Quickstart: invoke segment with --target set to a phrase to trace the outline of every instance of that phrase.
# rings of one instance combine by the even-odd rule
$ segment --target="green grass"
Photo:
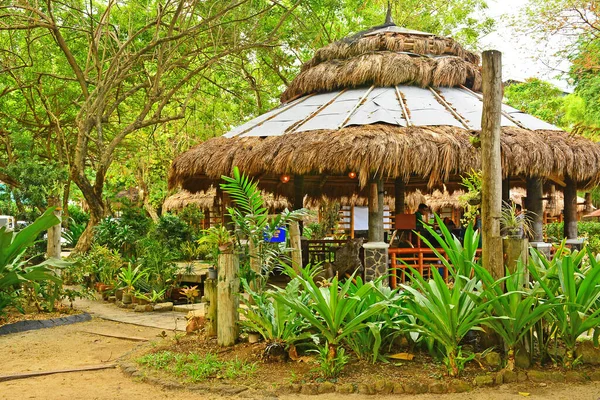
[[[215,354],[209,353],[203,356],[195,353],[182,354],[169,351],[161,351],[159,352],[145,355],[137,360],[138,363],[149,368],[168,372],[192,382],[198,382],[213,378],[233,379],[252,375],[257,369],[257,363],[250,363],[236,359],[227,361],[219,360]]]

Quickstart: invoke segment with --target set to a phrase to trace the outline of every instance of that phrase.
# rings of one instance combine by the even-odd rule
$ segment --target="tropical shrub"
[[[475,259],[479,234],[469,225],[466,230],[463,244],[447,229],[437,214],[436,220],[441,230],[441,236],[432,228],[425,225],[436,244],[444,249],[448,258],[442,256],[433,244],[423,236],[420,237],[432,250],[446,267],[453,281],[451,285],[446,283],[436,268],[431,268],[432,279],[426,281],[417,271],[409,267],[411,271],[409,275],[411,285],[401,284],[408,295],[405,302],[400,308],[404,313],[412,318],[401,322],[406,329],[416,331],[433,339],[443,354],[450,376],[458,376],[469,357],[462,357],[460,342],[470,330],[481,330],[481,326],[496,318],[484,313],[493,297],[485,293],[490,289],[484,287],[481,281],[474,273],[479,264]]]
[[[62,236],[66,241],[67,246],[72,248],[76,245],[84,231],[87,225],[87,222],[83,222],[79,223],[71,217],[67,230],[62,233]]]
[[[600,222],[592,221],[579,221],[577,224],[578,234],[587,239],[588,247],[594,254],[600,253]],[[555,242],[559,242],[564,239],[564,222],[554,223],[545,225],[544,228],[548,239]]]
[[[249,297],[248,301],[244,296],[240,298],[247,308],[240,308],[240,312],[245,318],[240,321],[241,328],[249,332],[256,332],[267,342],[266,353],[275,352],[277,347],[287,351],[291,346],[295,346],[310,339],[313,335],[309,330],[311,324],[299,313],[284,303],[273,298],[273,291],[253,291],[246,280],[242,278],[242,286]],[[297,300],[301,303],[307,305],[310,297],[300,291],[300,281],[294,277],[280,292],[282,296],[292,300]]]
[[[376,303],[367,308],[364,304],[372,291],[376,290],[373,282],[367,282],[350,295],[350,289],[354,275],[342,283],[335,276],[327,285],[319,286],[315,280],[315,276],[319,269],[306,267],[298,274],[291,268],[286,265],[285,270],[288,275],[299,282],[301,290],[308,296],[308,303],[302,296],[290,297],[283,289],[279,289],[272,295],[276,302],[284,304],[302,316],[311,324],[313,329],[324,339],[328,350],[326,360],[333,363],[338,357],[338,350],[343,342],[360,330],[368,329],[367,321],[372,316],[385,310],[387,304],[383,302]]]
[[[600,284],[600,263],[588,249],[571,253],[566,250],[563,243],[559,248],[555,256],[550,260],[538,252],[532,250],[529,266],[529,270],[535,281],[534,289],[542,290],[549,300],[557,304],[551,311],[555,332],[565,345],[566,351],[564,362],[565,367],[570,370],[573,366],[574,356],[577,340],[582,334],[600,326]],[[597,345],[600,331],[594,330],[594,340]]]
[[[525,282],[527,266],[518,261],[515,272],[506,271],[506,279],[496,281],[488,271],[480,267],[476,267],[476,274],[488,289],[485,294],[488,305],[486,311],[489,316],[503,317],[489,320],[485,323],[503,339],[507,352],[507,370],[513,370],[515,365],[515,351],[518,344],[522,342],[523,338],[533,330],[537,323],[547,316],[552,310],[555,302],[543,298],[543,294],[528,289],[529,283]],[[504,283],[506,291],[502,288]]]
[[[164,247],[178,251],[182,243],[187,242],[192,240],[192,230],[185,222],[176,215],[172,214],[165,214],[160,217],[158,222],[153,226],[149,234],[149,238],[160,242]]]
[[[52,214],[55,209],[51,208],[31,224],[16,234],[6,231],[5,227],[0,228],[0,315],[9,304],[19,306],[18,302],[21,289],[26,285],[40,289],[37,285],[48,282],[62,286],[62,282],[51,267],[61,264],[58,260],[51,259],[36,265],[30,265],[23,257],[26,250],[33,245],[37,237],[43,232],[61,222]]]

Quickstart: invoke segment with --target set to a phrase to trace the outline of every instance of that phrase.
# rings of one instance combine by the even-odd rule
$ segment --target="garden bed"
[[[427,353],[416,352],[413,361],[402,361],[392,360],[388,363],[372,363],[352,358],[338,378],[333,380],[323,380],[317,371],[318,366],[313,356],[303,357],[303,361],[269,361],[262,358],[265,348],[265,343],[241,343],[229,348],[218,347],[215,337],[208,339],[202,336],[187,336],[169,344],[141,348],[120,361],[121,367],[125,373],[165,388],[179,388],[231,395],[247,391],[260,393],[264,395],[290,393],[315,394],[336,392],[341,393],[384,394],[457,393],[469,391],[475,388],[509,383],[522,384],[524,390],[533,384],[542,386],[558,382],[581,383],[600,380],[600,370],[590,366],[580,366],[576,370],[566,372],[558,368],[550,368],[507,371],[490,371],[487,367],[475,362],[468,363],[460,378],[450,378],[445,375],[445,367],[431,358]],[[233,365],[236,370],[235,374],[230,371]]]
[[[8,310],[8,313],[0,319],[0,335],[15,333],[70,324],[80,322],[87,321],[91,319],[90,315],[81,311],[66,307],[64,307],[52,312],[20,313],[16,310]]]

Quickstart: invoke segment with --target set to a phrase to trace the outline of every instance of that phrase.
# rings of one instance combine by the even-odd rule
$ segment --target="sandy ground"
[[[158,341],[165,340],[157,336],[162,330],[95,319],[89,322],[10,335],[0,336],[0,375],[21,372],[71,368],[77,366],[94,365],[112,361],[141,344],[136,342],[93,335],[85,331],[143,337]],[[118,369],[62,374],[4,382],[0,382],[0,399],[132,399],[155,400],[168,398],[174,400],[205,399],[220,399],[220,397],[195,392],[164,390],[153,385],[140,382],[126,376]],[[417,399],[423,400],[440,399],[453,400],[484,399],[541,399],[600,400],[600,383],[590,383],[583,385],[552,384],[545,386],[528,383],[520,385],[504,385],[499,387],[479,390],[465,394],[402,396],[378,396],[340,395],[302,396],[296,395],[280,396],[284,400],[316,399],[321,400],[340,400],[347,397],[357,400]],[[526,397],[518,392],[530,393]]]

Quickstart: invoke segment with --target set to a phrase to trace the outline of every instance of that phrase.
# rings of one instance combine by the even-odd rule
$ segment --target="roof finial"
[[[391,2],[392,1],[388,0],[387,15],[386,13],[385,25],[394,25],[394,23],[392,19],[392,11]]]

